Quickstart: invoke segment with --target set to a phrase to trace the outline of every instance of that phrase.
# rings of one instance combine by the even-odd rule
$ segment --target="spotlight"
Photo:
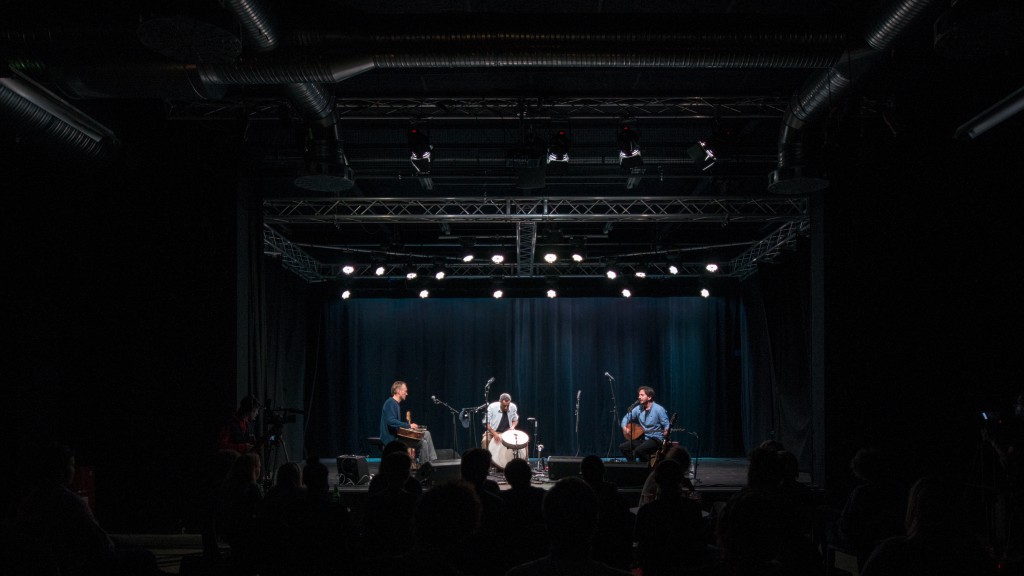
[[[423,289],[419,292],[419,296],[421,299],[425,299],[429,297],[429,292],[427,289]]]
[[[628,288],[623,288],[621,291],[622,296],[625,298],[630,298],[632,295],[631,290]]]
[[[344,265],[342,268],[342,272],[346,275],[351,275],[355,270],[354,266],[350,265]]]
[[[494,264],[499,265],[503,263],[504,261],[504,256],[500,254],[496,254],[491,257],[491,260]]]
[[[620,127],[617,139],[619,150],[619,163],[622,168],[630,171],[643,165],[640,148],[639,141],[640,136],[637,130],[629,123],[623,123]]]
[[[464,238],[461,240],[462,248],[462,260],[465,264],[473,261],[474,257],[473,249],[475,245],[475,239],[471,238]]]
[[[705,268],[708,272],[713,273],[717,272],[719,270],[719,266],[715,263],[708,263]]]
[[[374,272],[376,276],[382,276],[386,273],[386,269],[384,265],[379,265],[375,268]]]
[[[572,261],[576,263],[580,263],[584,261],[585,257],[584,252],[584,238],[577,238],[573,240],[571,252],[571,257]]]
[[[407,139],[410,152],[410,160],[413,166],[418,173],[428,174],[430,171],[430,167],[432,146],[429,141],[429,138],[415,127],[410,127],[407,131]]]
[[[647,277],[648,269],[647,264],[639,264],[634,270],[634,274],[636,278],[642,279]]]
[[[668,270],[672,275],[676,275],[679,273],[679,269],[677,265],[673,263],[668,265]]]
[[[412,280],[418,277],[418,272],[414,267],[410,266],[405,269],[405,276],[408,280]]]
[[[691,159],[702,171],[707,170],[713,166],[717,162],[717,158],[711,145],[705,141],[699,141],[687,150],[687,154]]]
[[[445,266],[443,262],[438,262],[440,263],[435,264],[433,272],[434,278],[439,281],[443,280],[447,275],[447,266]]]
[[[706,288],[702,288],[700,291],[700,295],[704,298],[708,298],[710,295],[710,291]]]
[[[569,139],[565,131],[560,130],[552,135],[548,146],[547,163],[558,162],[569,163]]]
[[[553,299],[557,297],[557,292],[554,288],[549,288],[546,292],[546,296],[551,299]]]
[[[612,280],[616,279],[618,275],[617,271],[611,268],[610,268],[608,269],[607,269],[605,274],[608,279]]]
[[[351,296],[351,291],[349,290],[345,290],[341,293],[341,297],[344,301],[345,300],[349,299]]]
[[[495,289],[492,294],[493,298],[497,299],[501,299],[504,295],[503,290],[499,289]]]

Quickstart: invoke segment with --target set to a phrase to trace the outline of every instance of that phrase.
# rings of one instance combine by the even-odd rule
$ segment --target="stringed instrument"
[[[626,426],[626,430],[623,431],[624,437],[628,440],[636,440],[641,438],[644,434],[644,430],[643,426],[638,423],[634,422],[629,422]]]
[[[670,435],[676,421],[677,413],[673,413],[670,418],[669,430],[664,439],[662,445],[649,461],[650,467],[652,468],[666,456],[672,445],[670,439]]]
[[[396,431],[396,437],[405,444],[416,447],[423,438],[425,433],[425,428],[421,427],[417,429],[412,429],[411,415],[411,411],[406,411],[406,420],[410,427],[408,428],[398,428]]]

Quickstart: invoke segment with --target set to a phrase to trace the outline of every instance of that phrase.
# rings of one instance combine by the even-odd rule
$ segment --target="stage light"
[[[569,162],[569,139],[565,131],[560,130],[551,136],[548,148],[547,163],[558,162],[566,163]]]
[[[628,288],[623,288],[621,291],[622,296],[625,298],[630,298],[632,295],[631,290]]]
[[[677,265],[675,264],[669,264],[668,266],[668,270],[672,275],[676,275],[679,273],[679,269]]]
[[[376,276],[382,276],[386,273],[386,269],[384,265],[379,265],[375,268],[374,272]]]
[[[549,250],[544,253],[543,257],[544,261],[550,264],[554,264],[558,259],[558,255],[553,250]]]
[[[646,278],[648,273],[648,268],[646,264],[640,264],[634,268],[634,276],[641,279]]]
[[[706,288],[702,288],[700,291],[700,295],[704,298],[708,298],[710,295],[710,291]]]
[[[474,253],[475,239],[471,238],[463,238],[461,241],[462,250],[461,251],[462,256],[461,256],[463,263],[468,263],[474,261]]]
[[[345,290],[341,293],[341,297],[344,301],[345,300],[349,299],[351,296],[351,291],[349,290]]]
[[[504,261],[504,256],[500,254],[496,254],[491,257],[491,260],[494,264],[499,265],[503,263]]]
[[[495,289],[492,293],[493,298],[497,299],[501,299],[504,295],[503,290],[499,289]]]
[[[423,289],[419,292],[419,296],[421,299],[425,299],[429,297],[429,292],[427,289]]]
[[[418,272],[414,267],[410,266],[405,269],[405,276],[408,280],[412,280],[418,277]]]
[[[610,268],[606,270],[605,274],[608,279],[613,280],[617,278],[618,274],[616,270]]]
[[[410,127],[407,131],[407,139],[410,152],[410,161],[418,173],[428,174],[430,171],[431,153],[433,148],[429,141],[429,138],[416,127]]]
[[[342,272],[346,275],[351,275],[355,270],[354,266],[350,265],[344,265],[342,268]]]
[[[699,141],[687,150],[687,154],[691,159],[702,171],[707,170],[713,166],[717,162],[717,158],[711,144],[706,141]]]
[[[554,288],[549,288],[546,292],[546,296],[551,299],[553,299],[557,297],[557,292]]]
[[[715,263],[708,263],[705,267],[705,268],[708,272],[713,273],[717,272],[719,270],[719,266]]]
[[[640,136],[637,130],[629,123],[623,123],[620,127],[617,139],[619,150],[619,163],[622,168],[630,171],[643,165],[639,141]]]
[[[572,243],[571,256],[572,261],[576,263],[580,263],[584,261],[585,257],[585,242],[583,238],[575,238]]]
[[[439,281],[443,280],[446,278],[448,270],[447,266],[443,262],[439,262],[434,265],[433,274],[434,278]]]

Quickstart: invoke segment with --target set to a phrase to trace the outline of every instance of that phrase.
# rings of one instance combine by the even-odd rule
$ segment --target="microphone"
[[[495,377],[491,377],[487,382],[487,384],[488,386],[494,382],[495,381]]]
[[[615,379],[609,372],[605,372],[604,375],[611,380],[614,381]]]
[[[433,396],[432,394],[431,399],[435,404],[438,404],[439,402],[434,394]]]
[[[580,398],[581,390],[578,390],[577,393],[577,403],[579,402]]]
[[[532,417],[530,417],[526,419],[528,420],[526,421],[536,421],[536,418]]]
[[[637,401],[635,401],[627,408],[627,412],[629,412],[640,404],[639,400],[638,399]]]

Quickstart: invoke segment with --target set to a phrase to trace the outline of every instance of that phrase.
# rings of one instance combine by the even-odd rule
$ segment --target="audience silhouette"
[[[665,459],[657,465],[654,474],[658,487],[658,499],[641,506],[637,512],[635,533],[638,546],[638,561],[644,576],[659,576],[676,574],[709,563],[706,546],[700,504],[696,501],[685,496],[683,487],[684,469],[677,460]]]
[[[616,568],[626,570],[630,568],[632,557],[633,531],[634,518],[630,512],[627,502],[620,492],[616,484],[605,480],[605,464],[597,455],[588,455],[581,460],[580,471],[582,479],[591,487],[598,499],[598,520],[593,543],[593,556],[595,560]]]

